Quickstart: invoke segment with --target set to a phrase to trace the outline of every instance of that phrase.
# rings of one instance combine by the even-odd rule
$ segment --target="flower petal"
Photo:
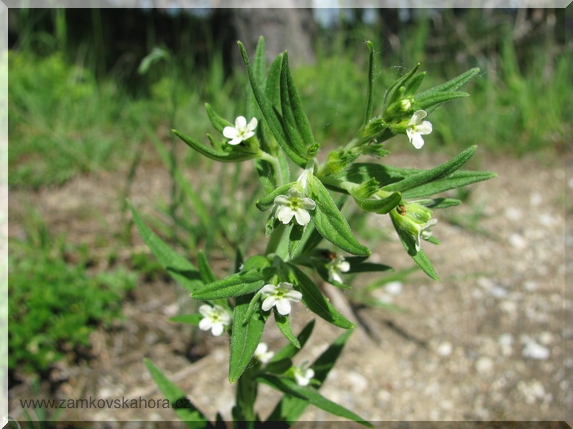
[[[411,135],[409,135],[410,140],[413,145],[416,149],[420,149],[423,147],[424,143],[424,141],[422,137],[419,133],[414,133]]]
[[[257,127],[258,123],[257,119],[254,117],[253,117],[247,126],[247,130],[252,131]]]
[[[278,195],[274,200],[274,204],[283,205],[285,206],[289,204],[290,203],[290,199],[285,195]]]
[[[271,284],[267,284],[261,288],[260,291],[264,296],[274,295],[277,289],[277,288],[275,285]]]
[[[266,311],[270,310],[276,303],[277,301],[275,296],[269,296],[263,301],[262,308],[265,312]]]
[[[296,218],[296,220],[299,225],[303,226],[307,225],[310,221],[310,216],[309,212],[303,209],[297,209],[294,211],[294,215]],[[291,218],[292,220],[292,215]]]
[[[291,220],[295,213],[290,207],[286,206],[281,206],[283,207],[280,207],[277,214],[277,218],[284,224],[288,224]],[[309,215],[309,219],[310,221],[310,217]],[[297,216],[297,220],[298,222],[298,218]]]
[[[428,121],[424,121],[416,127],[416,131],[420,134],[424,135],[429,134],[431,133],[433,128],[431,123]]]
[[[217,324],[213,324],[211,331],[214,336],[219,336],[223,333],[224,329],[224,325],[220,323],[215,323]]]
[[[316,208],[316,204],[315,201],[309,198],[302,198],[301,203],[302,207],[307,210],[313,210]]]
[[[199,308],[199,313],[205,317],[209,317],[213,311],[212,307],[209,305],[208,305],[204,304],[206,305],[201,305]]]
[[[213,325],[211,319],[207,317],[205,318],[204,318],[199,322],[199,326],[200,330],[206,331],[210,329]]]
[[[275,305],[276,305],[277,310],[280,314],[284,316],[289,314],[291,310],[291,306],[290,302],[287,298],[284,298],[277,300]],[[264,305],[263,308],[264,310]]]
[[[290,290],[285,296],[287,298],[292,301],[297,302],[299,302],[302,298],[302,293],[298,291],[294,290]]]
[[[228,126],[227,126],[223,129],[223,133],[224,137],[231,139],[233,139],[237,138],[239,134],[238,132],[235,128]]]
[[[247,124],[246,119],[246,118],[242,116],[239,116],[236,118],[235,125],[236,130],[240,132],[241,131],[245,129]]]

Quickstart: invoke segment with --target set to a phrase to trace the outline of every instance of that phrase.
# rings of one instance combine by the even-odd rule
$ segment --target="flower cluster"
[[[414,113],[412,117],[408,123],[406,128],[406,132],[409,140],[413,145],[416,149],[420,149],[424,145],[424,141],[421,135],[426,135],[432,133],[432,124],[428,121],[422,121],[427,116],[427,112],[423,110],[419,110]]]
[[[341,273],[344,273],[350,271],[350,266],[349,262],[347,262],[343,256],[337,256],[327,264],[327,268],[329,276],[329,282],[335,281],[339,283],[343,283]]]
[[[254,130],[256,129],[258,122],[256,118],[252,118],[250,122],[247,124],[246,118],[242,116],[238,116],[235,121],[235,127],[228,126],[223,129],[223,134],[226,138],[231,139],[228,143],[231,145],[237,145],[244,141],[248,140],[250,138],[255,134]]]
[[[431,227],[432,227],[439,221],[431,218],[432,214],[431,210],[419,204],[413,202],[405,204],[401,210],[393,209],[390,213],[391,218],[397,230],[405,232],[409,236],[413,238],[416,252],[419,252],[421,248],[420,244],[421,239],[428,240],[432,235]]]
[[[199,312],[203,317],[199,324],[199,328],[204,331],[210,330],[214,336],[220,336],[224,331],[226,326],[229,326],[232,320],[231,314],[224,308],[218,305],[212,307],[209,305],[201,305],[199,308]]]
[[[289,224],[294,216],[299,225],[304,226],[308,224],[311,218],[309,211],[316,209],[316,203],[310,198],[303,197],[301,191],[295,187],[292,187],[287,193],[287,195],[278,195],[273,202],[277,208],[277,218],[284,224]]]

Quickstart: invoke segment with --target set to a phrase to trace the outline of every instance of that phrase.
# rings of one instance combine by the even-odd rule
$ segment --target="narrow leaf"
[[[369,50],[369,63],[368,76],[367,99],[366,110],[363,125],[365,126],[370,120],[372,116],[373,108],[373,104],[372,97],[373,99],[374,76],[374,49],[373,45],[371,41],[367,41],[366,43]]]
[[[419,267],[431,278],[436,281],[440,281],[439,277],[429,259],[423,250],[424,249],[420,249],[416,254],[411,257]]]
[[[327,240],[351,254],[369,256],[371,253],[368,248],[360,244],[353,234],[347,221],[335,204],[330,195],[322,183],[314,176],[310,176],[308,182],[308,186],[310,197],[316,202],[316,208],[312,213],[314,224],[319,233]]]
[[[280,146],[291,160],[304,169],[306,165],[307,160],[299,155],[297,152],[292,150],[285,131],[282,117],[279,112],[275,109],[258,84],[248,58],[246,50],[241,42],[238,42],[240,49],[242,58],[246,68],[255,98],[268,125],[272,133]]]
[[[276,189],[268,195],[256,201],[256,206],[260,211],[265,211],[272,207],[274,203],[274,199],[279,195],[286,195],[289,189],[293,186],[294,182],[283,185]]]
[[[345,418],[349,420],[354,421],[370,428],[375,427],[353,412],[329,400],[323,396],[316,390],[310,387],[300,386],[293,380],[289,378],[276,376],[269,374],[263,374],[258,377],[259,380],[273,388],[287,394],[304,398],[311,404],[334,415]]]
[[[287,263],[286,265],[289,272],[289,278],[295,289],[302,293],[302,302],[313,312],[328,322],[345,329],[351,329],[354,325],[335,309],[320,291],[311,279],[296,266]]]
[[[217,280],[212,271],[210,267],[207,259],[203,251],[201,249],[198,253],[198,261],[197,261],[200,274],[203,281],[206,284],[214,282]]]
[[[301,347],[300,343],[295,335],[293,334],[292,329],[288,315],[284,316],[279,314],[275,308],[274,314],[276,323],[278,327],[281,332],[290,343],[294,346],[300,349]]]
[[[174,384],[155,366],[151,360],[144,358],[145,363],[154,380],[162,392],[169,401],[172,407],[183,422],[191,429],[201,429],[213,427],[204,415],[195,406],[192,402],[188,400],[182,390]]]
[[[243,325],[242,321],[244,320],[248,310],[249,305],[254,295],[252,294],[237,297],[234,310],[230,349],[230,360],[229,379],[231,383],[236,382],[242,374],[249,363],[261,339],[264,328],[265,321],[261,315],[260,308],[260,301],[258,301],[258,307],[254,312],[247,325]]]
[[[241,272],[233,274],[223,279],[208,284],[192,293],[191,297],[198,300],[209,300],[222,298],[235,297],[248,294],[257,291],[264,285],[265,281],[269,279],[276,274],[276,268],[272,267],[265,267]]]
[[[174,322],[187,324],[198,325],[201,320],[204,317],[200,314],[194,313],[196,314],[192,314],[180,315],[169,318],[168,320]]]
[[[481,181],[497,177],[496,173],[481,171],[471,171],[459,170],[447,177],[409,190],[403,193],[403,198],[419,198],[434,195],[448,190],[457,188]]]
[[[236,151],[226,152],[221,151],[210,148],[187,136],[176,130],[172,130],[181,140],[189,146],[203,155],[220,162],[242,162],[257,157],[256,153]]]
[[[274,355],[271,362],[276,362],[280,361],[284,359],[290,359],[294,357],[306,343],[309,338],[311,334],[315,324],[315,320],[313,319],[304,327],[297,337],[300,347],[298,348],[289,343]]]
[[[234,124],[226,120],[217,114],[210,105],[206,102],[205,106],[207,114],[212,125],[216,130],[222,134],[225,127],[229,126],[234,128]]]
[[[150,229],[143,221],[129,200],[128,204],[131,211],[134,222],[145,244],[149,247],[156,257],[158,261],[174,279],[189,291],[192,292],[203,286],[203,282],[199,273],[193,264],[173,250]]]
[[[388,191],[395,191],[404,192],[408,190],[445,177],[454,172],[467,162],[472,157],[478,147],[474,145],[464,151],[449,161],[433,169],[412,175],[398,182],[386,186],[381,189]]]

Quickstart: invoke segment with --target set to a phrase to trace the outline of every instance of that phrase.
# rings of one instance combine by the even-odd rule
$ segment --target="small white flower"
[[[312,378],[314,377],[315,371],[309,368],[305,370],[306,362],[298,366],[296,366],[293,373],[296,381],[299,386],[307,386]]]
[[[423,110],[419,110],[414,113],[407,126],[406,131],[409,141],[413,144],[416,149],[420,149],[424,145],[424,141],[421,135],[426,135],[432,133],[432,124],[428,121],[421,121],[427,116],[427,112]]]
[[[287,195],[279,195],[275,198],[274,203],[278,207],[277,216],[280,221],[284,224],[289,224],[293,217],[295,217],[298,224],[304,226],[310,222],[310,215],[309,210],[315,210],[316,204],[311,198],[303,198],[301,193],[297,188],[293,187],[288,191]]]
[[[288,315],[291,310],[291,305],[289,301],[298,302],[302,299],[302,295],[300,292],[293,290],[293,285],[285,282],[280,282],[278,286],[271,284],[264,285],[260,290],[265,299],[262,304],[262,308],[265,312],[269,310],[275,305],[280,315]]]
[[[232,145],[237,145],[253,136],[255,133],[254,131],[257,126],[258,122],[256,118],[252,118],[248,125],[244,116],[240,116],[236,118],[235,127],[228,126],[223,129],[223,135],[227,138],[231,139],[228,143]]]
[[[223,332],[226,326],[230,325],[232,317],[228,311],[222,307],[217,305],[213,307],[209,305],[201,305],[199,308],[199,313],[204,316],[199,324],[199,328],[204,331],[210,330],[214,336],[220,336]]]
[[[266,363],[270,361],[274,355],[274,352],[270,351],[268,351],[268,346],[264,343],[259,343],[256,350],[255,349],[254,356],[255,358],[262,363]]]
[[[329,282],[335,281],[339,283],[342,283],[341,273],[347,272],[350,270],[350,266],[349,262],[347,262],[343,256],[337,256],[329,262],[327,266],[329,277]]]

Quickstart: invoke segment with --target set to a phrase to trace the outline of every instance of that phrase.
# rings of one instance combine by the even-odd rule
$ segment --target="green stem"
[[[284,181],[284,179],[282,176],[278,158],[275,157],[263,151],[259,151],[259,158],[263,160],[268,162],[271,165],[275,172],[275,176],[277,179],[277,186],[282,186]]]
[[[269,255],[276,252],[282,239],[286,227],[284,224],[280,224],[278,227],[273,230],[265,251],[265,256]]]

